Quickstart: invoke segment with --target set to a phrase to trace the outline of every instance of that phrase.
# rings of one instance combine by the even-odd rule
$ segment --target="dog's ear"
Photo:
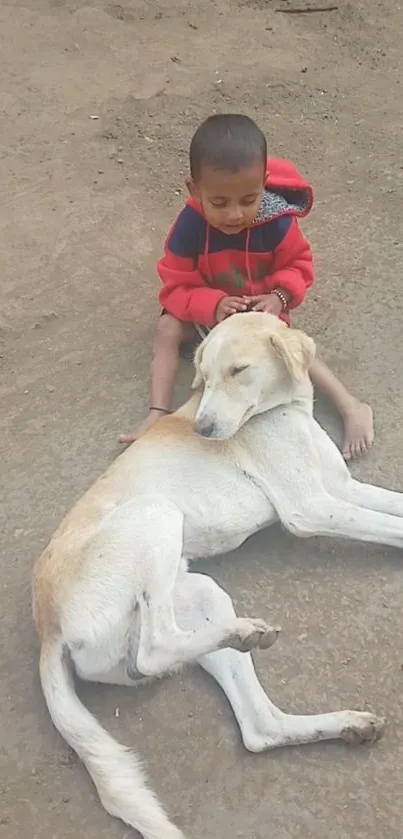
[[[312,338],[301,331],[286,327],[276,332],[270,336],[270,342],[276,352],[283,360],[292,378],[297,381],[301,381],[308,371],[315,355],[315,344]]]
[[[202,359],[203,351],[203,343],[197,347],[194,357],[195,374],[194,379],[191,386],[194,391],[201,387],[203,380],[200,369],[200,364]]]

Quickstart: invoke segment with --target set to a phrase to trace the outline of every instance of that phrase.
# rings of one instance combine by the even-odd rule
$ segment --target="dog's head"
[[[287,328],[280,320],[269,314],[251,312],[231,316],[212,331],[196,351],[195,360],[196,373],[193,384],[194,390],[203,386],[203,393],[195,420],[196,432],[207,438],[224,439],[233,436],[240,427],[252,417],[277,406],[291,402],[297,388],[307,379],[308,370],[315,353],[315,346],[312,339],[300,331]]]

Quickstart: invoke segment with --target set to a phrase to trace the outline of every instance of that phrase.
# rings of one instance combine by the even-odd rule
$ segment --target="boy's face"
[[[260,160],[250,166],[234,172],[203,167],[197,182],[189,181],[188,186],[190,192],[202,205],[206,220],[210,225],[229,235],[237,233],[251,225],[259,209],[262,193],[264,186],[266,169]]]

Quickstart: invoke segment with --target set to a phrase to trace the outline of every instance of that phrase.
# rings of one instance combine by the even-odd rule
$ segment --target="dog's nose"
[[[213,422],[209,422],[207,423],[203,423],[196,426],[196,430],[199,435],[206,438],[214,437],[216,432],[216,424]]]

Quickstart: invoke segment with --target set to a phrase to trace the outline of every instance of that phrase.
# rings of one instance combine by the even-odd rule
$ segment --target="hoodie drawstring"
[[[252,279],[250,265],[250,242],[251,230],[250,226],[247,230],[246,243],[246,247],[245,256],[246,266],[247,278],[250,288],[252,284]]]
[[[207,222],[206,226],[206,230],[205,245],[204,252],[206,271],[207,278],[210,284],[213,278],[212,273],[210,267],[209,255],[210,235],[210,226]]]

